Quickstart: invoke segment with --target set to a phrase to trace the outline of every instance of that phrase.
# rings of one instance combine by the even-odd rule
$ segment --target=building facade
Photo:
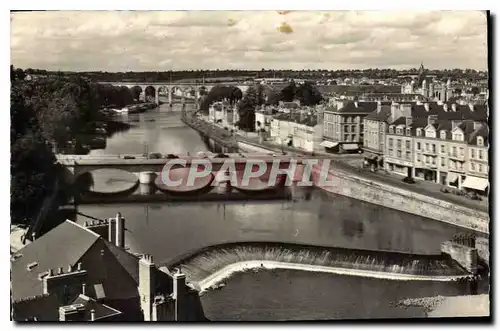
[[[359,102],[357,101],[351,102],[340,100],[334,105],[329,107],[323,111],[323,140],[324,138],[323,146],[328,150],[343,152],[348,151],[356,151],[361,148],[364,140],[364,127],[363,118],[375,110],[377,107],[377,102]]]

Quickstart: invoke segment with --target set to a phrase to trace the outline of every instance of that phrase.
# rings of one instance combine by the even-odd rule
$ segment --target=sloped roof
[[[38,275],[51,269],[56,270],[61,267],[66,271],[70,264],[73,268],[81,258],[95,243],[99,237],[97,234],[73,222],[67,220],[32,243],[24,247],[15,254],[20,256],[11,262],[12,282],[12,295],[14,300],[18,300],[43,294],[42,293],[42,283]],[[35,262],[39,264],[30,271],[27,270],[27,265]]]
[[[81,320],[86,321],[91,321],[91,310],[94,310],[95,314],[95,319],[96,321],[108,318],[112,316],[120,315],[121,313],[120,311],[106,305],[100,303],[95,300],[84,295],[81,294],[72,301],[69,305],[79,304],[83,304],[85,308],[84,318]]]
[[[331,111],[341,113],[370,113],[377,109],[378,104],[376,103],[378,102],[365,102],[361,101],[357,102],[357,108],[356,106],[356,102],[347,102],[342,108],[338,109],[331,107],[328,109]]]
[[[484,142],[484,146],[487,147],[489,143],[489,129],[487,125],[482,124],[482,125],[473,132],[470,136],[468,140],[468,144],[477,146],[477,137],[482,137]]]
[[[365,119],[375,121],[386,121],[391,115],[391,111],[390,107],[382,107],[382,108],[379,113],[377,110],[376,110],[372,112],[365,117]]]

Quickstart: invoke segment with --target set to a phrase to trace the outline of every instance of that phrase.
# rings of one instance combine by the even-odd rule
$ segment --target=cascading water
[[[418,255],[395,252],[356,250],[351,249],[310,246],[293,244],[252,242],[253,243],[231,243],[208,247],[192,254],[180,258],[168,264],[168,268],[180,268],[190,282],[199,283],[214,277],[213,275],[227,269],[216,277],[223,278],[233,272],[258,267],[271,265],[276,268],[288,268],[327,272],[337,270],[353,270],[348,274],[371,277],[377,274],[386,276],[380,278],[396,278],[406,275],[408,279],[440,279],[451,280],[469,275],[458,263],[445,255]],[[230,268],[228,267],[238,265],[237,267]]]

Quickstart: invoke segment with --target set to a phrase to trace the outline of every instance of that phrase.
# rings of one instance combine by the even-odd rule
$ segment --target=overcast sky
[[[275,11],[247,12],[198,11],[142,12],[88,12],[47,12],[13,13],[11,21],[11,62],[16,67],[58,70],[150,71],[193,69],[259,69],[264,68],[305,69],[390,68],[400,69],[418,67],[422,60],[426,68],[470,68],[484,71],[487,67],[487,27],[486,16],[483,12],[460,11],[425,12],[386,12],[338,11],[334,12],[298,11],[282,15]],[[276,29],[284,20],[294,29],[292,33],[282,33]]]

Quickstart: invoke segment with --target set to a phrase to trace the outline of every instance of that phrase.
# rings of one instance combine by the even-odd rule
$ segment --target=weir
[[[397,252],[361,250],[332,247],[325,247],[283,243],[251,242],[244,243],[229,243],[207,247],[178,258],[165,265],[169,268],[180,268],[190,282],[198,283],[210,278],[211,276],[232,265],[250,261],[274,262],[291,264],[295,268],[302,265],[304,270],[315,270],[310,266],[316,266],[318,271],[324,271],[328,272],[327,268],[345,269],[359,271],[359,275],[370,276],[370,273],[378,273],[380,278],[394,279],[399,277],[393,277],[389,275],[402,275],[413,276],[414,279],[440,279],[452,280],[470,275],[470,273],[448,255],[444,254],[436,255],[420,255]],[[411,280],[412,277],[404,277]],[[350,271],[352,275],[357,274]]]

